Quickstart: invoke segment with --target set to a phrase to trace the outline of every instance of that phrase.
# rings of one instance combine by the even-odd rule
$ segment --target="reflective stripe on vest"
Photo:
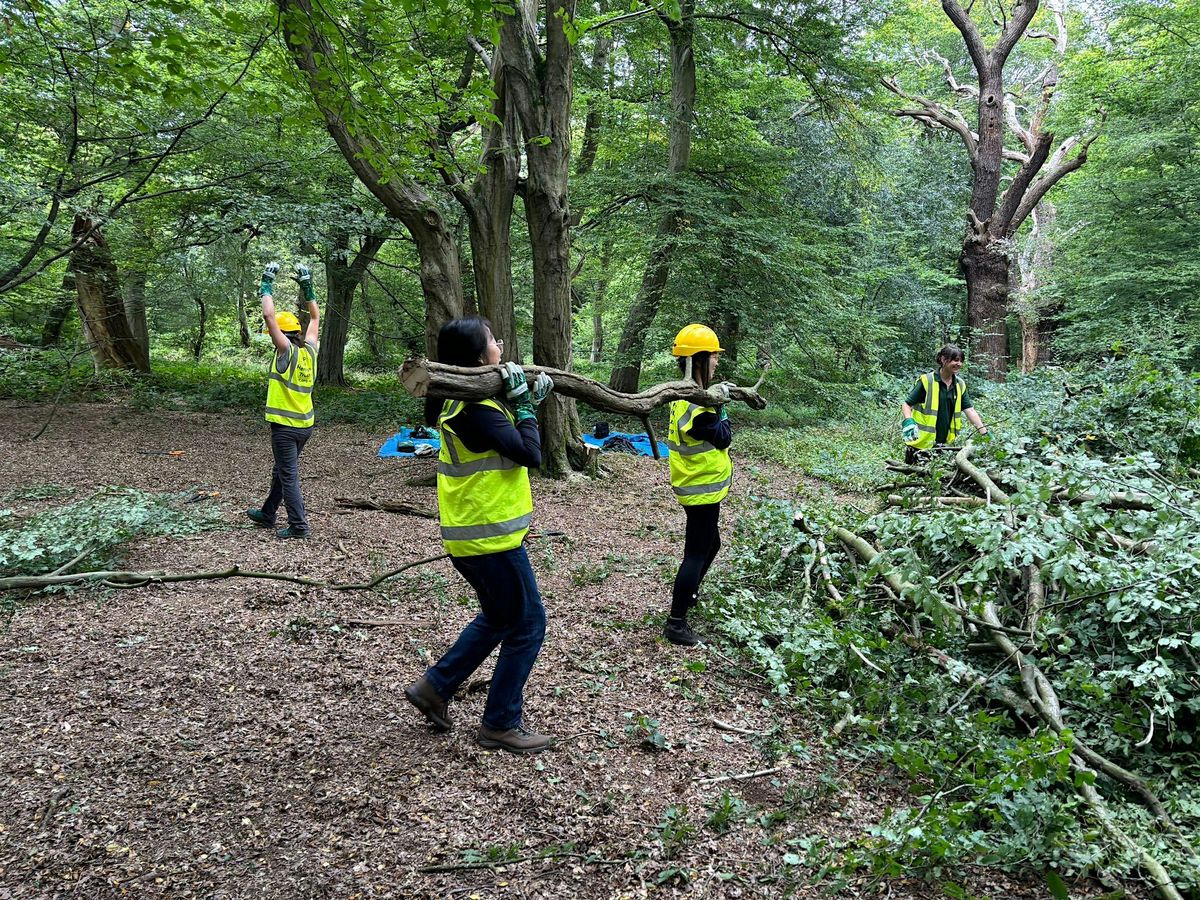
[[[266,421],[296,427],[311,427],[315,419],[312,395],[315,373],[316,349],[314,345],[306,343],[301,347],[293,346],[289,348],[288,366],[284,373],[279,372],[274,358],[271,362],[265,411]]]
[[[690,437],[689,430],[696,416],[703,413],[716,413],[713,408],[700,406],[684,401],[674,401],[670,407],[670,424],[667,443],[670,450],[669,460],[672,489],[680,503],[687,506],[717,503],[727,495],[732,481],[732,464],[728,449],[717,449],[710,442]]]
[[[907,444],[917,449],[927,449],[935,446],[938,413],[943,393],[939,373],[935,371],[921,375],[919,380],[923,387],[925,396],[924,403],[912,408],[912,417],[918,427],[918,437]],[[954,384],[955,390],[955,405],[945,443],[952,443],[961,429],[963,420],[962,407],[962,400],[966,390],[965,382],[956,376]]]
[[[533,504],[527,469],[493,450],[477,453],[468,449],[455,432],[452,420],[468,406],[464,401],[446,401],[438,423],[441,437],[437,481],[441,536],[447,551],[453,556],[473,556],[501,552],[519,547],[530,526]],[[502,411],[510,422],[514,421],[513,415],[495,400],[483,400],[478,404]]]

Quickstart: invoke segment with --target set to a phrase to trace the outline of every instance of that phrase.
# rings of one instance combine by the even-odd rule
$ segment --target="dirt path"
[[[247,580],[39,596],[21,607],[0,637],[0,896],[437,897],[815,896],[794,841],[814,833],[847,837],[862,833],[902,791],[883,772],[852,771],[831,759],[803,720],[771,700],[761,683],[714,650],[681,650],[658,637],[682,537],[683,517],[666,489],[664,462],[606,456],[615,478],[534,484],[538,532],[529,545],[550,618],[545,647],[526,694],[530,723],[561,736],[559,749],[530,759],[480,750],[472,740],[485,694],[471,691],[450,706],[458,727],[448,735],[432,735],[402,697],[402,689],[443,651],[474,611],[465,585],[445,562],[418,569],[378,593],[342,593]],[[64,408],[41,440],[29,443],[48,410],[0,403],[0,504],[26,512],[69,500],[5,502],[12,488],[62,484],[80,498],[102,484],[161,491],[207,487],[229,527],[135,544],[127,561],[134,567],[188,570],[233,564],[352,581],[440,551],[435,522],[379,512],[338,512],[333,497],[372,495],[433,507],[434,490],[404,484],[432,464],[375,458],[391,423],[378,429],[321,428],[305,452],[302,473],[316,538],[306,542],[280,542],[245,522],[242,510],[259,502],[271,467],[265,430],[252,418],[132,412],[120,406],[86,405]],[[798,478],[766,469],[755,490],[791,497]],[[1041,896],[1035,887],[991,881],[975,887],[992,895]],[[896,881],[885,887],[894,897],[937,895],[930,886]],[[704,780],[777,767],[774,775],[717,783]],[[643,749],[648,727],[671,744],[663,753]],[[354,627],[347,619],[400,619],[404,626]],[[735,515],[751,479],[741,478],[730,507]]]

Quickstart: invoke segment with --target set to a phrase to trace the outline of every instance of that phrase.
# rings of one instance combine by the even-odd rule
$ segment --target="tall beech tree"
[[[575,0],[546,0],[539,27],[539,3],[535,0],[523,0],[513,12],[502,15],[500,46],[508,76],[506,84],[522,130],[527,172],[522,193],[531,248],[534,285],[533,357],[536,364],[567,370],[571,369],[572,279],[568,177],[570,173],[574,51],[565,29],[575,14]],[[554,394],[538,410],[543,430],[543,471],[558,477],[569,470],[568,450],[580,466],[583,460],[579,423],[574,401]]]
[[[977,85],[959,85],[948,62],[941,59],[950,90],[975,102],[976,126],[973,131],[966,118],[951,106],[904,91],[895,79],[884,79],[885,87],[914,104],[894,112],[932,127],[949,128],[961,137],[972,167],[971,197],[967,213],[968,223],[958,263],[967,285],[967,317],[972,347],[987,376],[1000,381],[1005,377],[1009,361],[1007,319],[1014,278],[1013,240],[1018,230],[1054,185],[1084,164],[1094,136],[1082,140],[1074,137],[1063,142],[1051,153],[1056,138],[1044,122],[1058,83],[1057,63],[1046,66],[1037,80],[1039,94],[1027,127],[1017,122],[1015,97],[1006,86],[1005,68],[1020,39],[1028,37],[1065,41],[1066,25],[1061,2],[1048,4],[1059,35],[1027,32],[1039,8],[1039,0],[1021,0],[1001,5],[1002,17],[995,20],[998,32],[990,49],[971,13],[956,0],[942,0],[942,9],[961,36],[976,74]],[[1005,145],[1005,136],[1011,130],[1022,144],[1019,150]],[[1002,194],[1001,183],[1006,174],[1005,162],[1017,164]],[[991,5],[981,11],[991,15]]]

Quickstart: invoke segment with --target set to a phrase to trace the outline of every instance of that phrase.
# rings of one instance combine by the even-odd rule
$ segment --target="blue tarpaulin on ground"
[[[629,433],[612,432],[604,438],[599,438],[589,434],[582,435],[583,442],[590,446],[603,448],[605,442],[617,437],[627,440],[641,456],[653,456],[653,453],[649,436],[645,433],[635,434]],[[669,455],[669,451],[667,445],[659,440],[658,445],[660,455],[665,458]]]
[[[384,443],[378,454],[380,458],[401,457],[414,457],[413,451],[401,451],[397,449],[401,443],[430,444],[436,451],[440,449],[440,440],[433,431],[433,437],[413,437],[411,428],[402,428]],[[604,438],[598,438],[590,434],[583,435],[582,439],[586,445],[603,448],[604,443],[615,437],[622,438],[628,441],[639,455],[649,457],[653,455],[649,437],[646,433],[635,434],[631,433],[612,432]],[[658,444],[660,455],[665,459],[669,452],[667,445],[659,440]]]
[[[402,429],[384,443],[377,456],[385,458],[392,457],[414,457],[414,453],[410,451],[406,452],[398,451],[397,446],[403,443],[422,444],[430,444],[436,451],[440,449],[440,439],[432,428],[427,430],[433,435],[429,437],[412,437],[412,429],[406,427]]]

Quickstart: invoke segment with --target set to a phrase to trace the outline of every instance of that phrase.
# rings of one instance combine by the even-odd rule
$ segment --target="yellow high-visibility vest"
[[[468,449],[455,432],[452,422],[468,405],[463,400],[446,401],[438,423],[441,439],[437,477],[438,498],[442,540],[448,553],[455,557],[475,556],[506,551],[520,546],[529,529],[533,507],[528,469],[492,450],[477,453]],[[514,417],[502,404],[490,399],[477,402],[481,405],[500,410],[513,423]]]
[[[697,414],[717,412],[711,407],[703,407],[679,399],[670,404],[670,424],[667,443],[670,451],[669,462],[672,488],[679,502],[686,506],[718,503],[728,494],[732,481],[732,463],[728,449],[718,449],[708,442],[692,438],[689,432],[692,423]]]
[[[936,430],[939,406],[943,399],[942,385],[938,372],[934,371],[920,376],[920,381],[924,388],[925,401],[912,409],[912,417],[919,429],[918,436],[914,441],[907,442],[909,446],[919,449],[927,449],[933,447],[936,441]],[[963,424],[962,399],[966,392],[965,382],[956,376],[955,383],[954,411],[945,443],[953,443]]]
[[[288,351],[288,365],[283,373],[279,373],[274,357],[271,361],[265,413],[266,421],[296,427],[311,427],[315,420],[312,397],[317,349],[313,344],[305,343],[303,347],[291,346]]]

